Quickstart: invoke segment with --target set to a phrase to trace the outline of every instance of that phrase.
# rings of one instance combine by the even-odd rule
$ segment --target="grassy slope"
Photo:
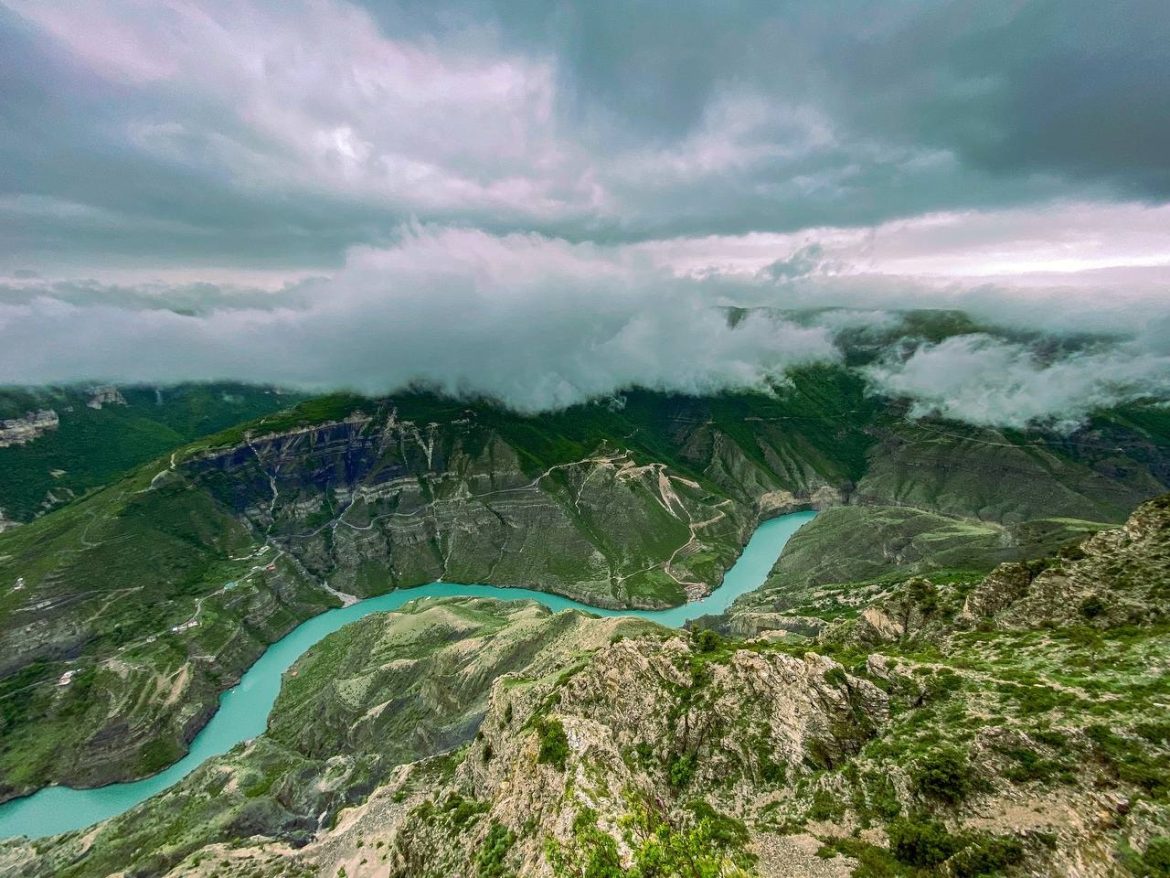
[[[27,520],[39,513],[50,491],[62,501],[112,481],[129,470],[195,439],[288,405],[291,397],[274,393],[271,389],[239,385],[186,385],[158,391],[147,388],[128,388],[121,390],[129,405],[107,405],[98,411],[85,406],[91,394],[81,389],[62,388],[34,391],[0,389],[0,417],[18,417],[33,409],[53,408],[60,418],[60,427],[27,444],[0,449],[0,508],[14,520]]]
[[[43,785],[46,776],[68,776],[89,784],[150,773],[177,759],[191,722],[163,704],[176,680],[185,680],[188,707],[199,710],[256,658],[264,645],[328,603],[326,595],[303,584],[292,569],[258,570],[252,535],[207,495],[174,478],[142,494],[156,468],[148,467],[117,484],[0,538],[0,621],[3,627],[3,676],[0,680],[0,775],[7,790]],[[109,725],[111,716],[126,722],[112,746],[94,735]],[[19,577],[36,590],[37,612],[28,613],[26,590],[13,588]],[[200,624],[179,634],[168,630],[195,617]],[[69,687],[53,685],[68,670],[78,672]],[[213,656],[217,661],[190,663],[194,655]]]
[[[245,576],[261,559],[234,560],[255,552],[257,537],[222,502],[178,473],[163,478],[157,490],[138,495],[166,464],[160,460],[101,492],[0,537],[0,634],[3,638],[3,742],[0,746],[0,772],[11,790],[59,777],[96,782],[111,775],[132,776],[167,761],[191,729],[159,706],[170,682],[195,655],[212,655],[185,698],[206,704],[269,641],[332,600],[287,563]],[[970,516],[990,508],[998,516],[1025,518],[1047,486],[1056,506],[1045,518],[1098,507],[1092,495],[1102,484],[1122,485],[1113,495],[1140,499],[1153,481],[1150,472],[1170,444],[1166,421],[1142,408],[1109,416],[1098,429],[1104,436],[1087,447],[1047,443],[1038,451],[1029,447],[1042,437],[968,436],[940,436],[936,424],[904,425],[895,408],[866,397],[858,379],[837,368],[799,371],[775,396],[745,393],[698,400],[632,391],[623,406],[589,405],[541,418],[516,416],[482,403],[472,405],[478,422],[510,445],[530,474],[595,453],[601,445],[629,448],[639,462],[659,461],[700,483],[702,492],[732,500],[748,510],[758,491],[860,484],[927,507],[873,531],[861,520],[865,564],[830,576],[837,581],[882,574],[887,533],[909,543],[928,565],[985,566],[995,560],[988,538],[999,527],[954,516],[956,504]],[[342,418],[355,411],[379,412],[380,402],[336,395],[311,401],[246,426],[256,434]],[[110,709],[125,705],[141,739],[126,734],[128,752],[97,757],[82,745]],[[419,393],[395,398],[399,417],[422,423],[458,421],[469,405]],[[1125,473],[1113,482],[1091,454],[1120,441],[1149,459],[1126,458]],[[855,554],[854,528],[828,528],[841,512],[822,519],[830,533],[818,550],[828,558]],[[678,600],[678,586],[650,572],[626,583],[635,594]],[[582,514],[581,530],[604,549],[617,519]],[[1049,545],[1080,524],[1031,522],[1036,546]],[[243,426],[187,446],[190,452],[240,442]],[[1018,465],[1006,490],[998,467],[1004,446]],[[53,682],[67,669],[82,670],[77,686],[60,689]],[[459,574],[470,581],[489,578],[462,559]],[[550,476],[550,492],[571,508],[571,495]],[[168,630],[199,613],[200,626],[177,634]],[[665,555],[683,537],[677,534],[654,550]],[[728,560],[699,556],[692,570]],[[736,546],[736,533],[718,534],[718,545]],[[556,548],[534,543],[518,557]],[[924,450],[929,466],[915,466],[916,448]],[[24,592],[11,591],[18,576],[30,583]],[[1024,501],[1012,504],[1011,495],[1022,485]],[[224,591],[226,583],[247,580],[242,588]],[[1116,518],[1114,498],[1102,518]],[[941,550],[945,563],[926,557]]]
[[[903,580],[914,574],[963,573],[982,575],[1001,562],[1043,556],[1096,531],[1112,526],[1108,523],[1065,518],[1039,519],[1009,526],[904,507],[872,506],[847,506],[826,510],[791,538],[764,585],[736,601],[732,614],[786,612],[796,615],[821,615],[836,611],[843,597],[854,603],[865,600],[865,595],[889,582]]]

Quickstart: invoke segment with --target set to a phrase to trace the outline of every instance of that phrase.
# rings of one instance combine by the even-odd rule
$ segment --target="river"
[[[187,755],[164,771],[142,780],[89,789],[75,789],[59,786],[47,787],[30,796],[0,805],[0,839],[22,835],[38,837],[79,829],[120,814],[175,784],[206,760],[264,732],[270,712],[279,691],[282,675],[307,649],[332,632],[371,613],[390,611],[418,598],[470,596],[510,600],[532,599],[554,610],[576,609],[603,616],[637,616],[671,627],[679,627],[698,616],[723,613],[736,597],[760,587],[791,535],[816,515],[812,511],[793,513],[765,521],[757,528],[733,567],[727,571],[722,585],[706,598],[666,610],[614,610],[597,608],[563,597],[529,589],[449,583],[433,583],[372,598],[313,617],[270,646],[235,687],[223,693],[217,713],[195,737]]]

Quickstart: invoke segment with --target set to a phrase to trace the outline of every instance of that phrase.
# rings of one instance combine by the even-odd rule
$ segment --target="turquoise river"
[[[723,613],[736,597],[760,587],[789,538],[816,514],[807,510],[767,520],[756,529],[734,566],[726,574],[722,586],[704,599],[668,609],[651,611],[599,609],[559,596],[527,589],[438,582],[393,592],[324,613],[306,621],[271,646],[243,676],[239,684],[222,695],[218,711],[193,740],[187,755],[168,769],[145,779],[90,789],[75,789],[59,786],[44,788],[35,794],[0,805],[0,838],[19,836],[39,837],[83,828],[122,813],[175,784],[208,759],[264,732],[285,671],[310,647],[339,628],[372,613],[390,611],[418,598],[471,596],[510,600],[531,599],[555,611],[575,609],[606,616],[628,615],[649,619],[666,626],[677,627],[701,615]]]

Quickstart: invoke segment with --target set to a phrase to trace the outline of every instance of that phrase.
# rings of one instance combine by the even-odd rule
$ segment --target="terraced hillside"
[[[905,420],[899,404],[870,397],[854,372],[828,367],[800,371],[774,393],[692,398],[641,392],[536,418],[413,392],[382,401],[345,396],[324,397],[196,442],[61,510],[0,537],[0,795],[10,797],[55,781],[85,785],[141,776],[176,759],[213,709],[219,692],[234,683],[265,646],[304,619],[342,601],[438,579],[536,587],[608,606],[671,606],[714,589],[760,518],[807,506],[913,506],[914,523],[871,519],[859,544],[852,527],[813,526],[824,559],[865,558],[854,546],[870,544],[868,567],[815,574],[829,580],[959,564],[978,571],[1115,521],[1170,480],[1170,419],[1154,406],[1107,414],[1074,437],[1014,434]],[[919,549],[889,552],[909,526]],[[752,629],[771,624],[757,613]],[[947,552],[926,551],[932,540]]]

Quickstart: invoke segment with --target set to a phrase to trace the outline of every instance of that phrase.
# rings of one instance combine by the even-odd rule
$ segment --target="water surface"
[[[125,812],[146,799],[171,787],[209,758],[226,752],[239,743],[262,734],[280,687],[282,674],[312,645],[343,626],[371,613],[390,611],[418,598],[471,596],[510,600],[532,599],[556,611],[573,608],[602,616],[633,616],[648,619],[665,626],[679,627],[698,616],[723,613],[736,597],[760,587],[790,536],[816,514],[807,510],[767,520],[758,527],[720,587],[705,599],[664,610],[616,610],[596,608],[564,597],[528,589],[469,584],[433,583],[368,599],[311,618],[271,645],[242,678],[238,685],[222,694],[218,711],[194,739],[187,755],[169,768],[146,779],[91,789],[75,789],[59,786],[45,788],[30,796],[0,805],[0,838],[22,835],[37,837],[83,828]]]

